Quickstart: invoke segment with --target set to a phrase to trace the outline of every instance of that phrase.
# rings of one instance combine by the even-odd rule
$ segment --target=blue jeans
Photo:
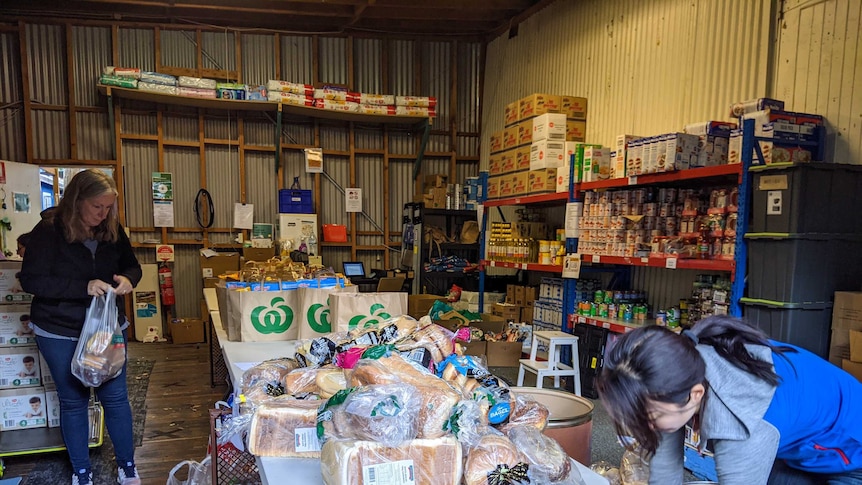
[[[61,430],[71,463],[74,470],[90,469],[89,447],[88,405],[91,391],[79,381],[71,372],[71,364],[77,341],[36,336],[37,344],[53,376],[59,397],[61,414],[60,418]],[[96,389],[96,393],[104,409],[106,426],[113,444],[118,465],[134,461],[134,447],[131,409],[128,398],[126,379],[126,365],[117,377],[106,382]],[[123,338],[127,341],[126,331]]]
[[[776,460],[768,481],[768,485],[862,485],[862,469],[859,469],[838,474],[818,474],[797,470],[788,466],[781,460]]]

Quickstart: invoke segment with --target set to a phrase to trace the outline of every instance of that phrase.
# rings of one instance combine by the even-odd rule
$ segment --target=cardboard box
[[[548,168],[556,168],[564,165],[565,155],[565,142],[559,141],[544,140],[539,142],[532,143],[531,147],[530,170],[538,170]]]
[[[217,277],[210,277],[206,278],[203,278],[203,288],[216,288],[221,279]]]
[[[489,151],[492,153],[498,152],[503,150],[504,130],[500,130],[493,133],[492,134],[489,141]]]
[[[239,253],[233,252],[219,252],[214,255],[208,257],[202,253],[200,256],[200,265],[202,274],[202,278],[217,277],[225,273],[238,271],[240,266],[240,257]]]
[[[561,96],[561,112],[565,114],[567,118],[579,120],[587,120],[587,98],[572,96]]]
[[[509,127],[504,130],[503,141],[503,150],[507,150],[513,148],[519,144],[520,130],[520,125],[521,124]]]
[[[566,141],[585,142],[586,136],[586,122],[584,121],[568,120],[566,123]]]
[[[533,140],[533,131],[532,120],[525,120],[520,122],[517,126],[518,130],[518,138],[517,145],[529,145]]]
[[[610,152],[605,148],[600,148],[589,146],[584,149],[583,164],[583,181],[589,182],[608,179],[610,175]]]
[[[444,186],[444,188],[435,188],[429,189],[429,192],[425,194],[423,203],[425,204],[426,208],[445,208],[446,204],[446,194],[447,190]]]
[[[45,388],[47,423],[48,428],[55,428],[60,426],[60,404],[58,395],[56,389],[53,385],[46,385]]]
[[[488,367],[518,367],[520,358],[522,357],[522,352],[523,342],[486,342],[486,359]]]
[[[519,172],[512,175],[512,195],[517,196],[526,195],[530,193],[529,189],[530,183],[530,172]]]
[[[170,322],[170,333],[174,344],[182,344],[201,343],[205,342],[204,329],[203,321],[199,319],[193,319],[184,318]]]
[[[448,175],[444,174],[432,174],[430,175],[425,175],[423,180],[425,189],[434,188],[446,188],[447,185]]]
[[[511,321],[515,322],[519,321],[520,317],[520,308],[517,304],[501,303],[495,303],[492,310],[493,314],[502,318],[506,321]]]
[[[547,113],[538,116],[532,119],[532,137],[531,142],[535,142],[545,140],[565,140],[567,125],[566,116],[561,113]]]
[[[622,178],[626,177],[626,165],[627,153],[630,143],[635,140],[641,138],[640,136],[630,135],[618,135],[616,139],[615,148],[615,156],[612,162],[611,173],[610,178]]]
[[[526,300],[525,294],[526,294],[524,286],[516,286],[515,291],[515,297],[513,303],[516,305],[524,305]]]
[[[561,96],[549,94],[536,93],[523,98],[519,102],[519,115],[522,120],[546,113],[557,113],[561,112]]]
[[[418,319],[428,314],[435,301],[442,300],[446,298],[438,295],[424,294],[417,294],[415,295],[408,295],[408,314],[414,318]]]
[[[832,333],[829,357],[829,361],[837,366],[841,366],[842,359],[850,359],[850,330],[862,331],[862,292],[835,292],[832,321]]]
[[[849,345],[850,349],[850,360],[855,363],[862,363],[862,331],[856,330],[849,330],[849,335],[850,341]]]
[[[568,192],[570,187],[571,171],[571,167],[568,163],[563,166],[556,168],[555,187],[555,193],[561,193]]]
[[[489,155],[488,170],[490,176],[501,174],[501,166],[502,154],[498,153]]]
[[[8,389],[26,387],[32,387],[41,385],[39,352],[36,346],[29,346],[27,347],[0,348],[0,389]]]
[[[511,125],[520,121],[520,101],[515,101],[506,105],[504,113],[504,122],[506,126]]]
[[[843,358],[841,366],[843,370],[847,372],[853,376],[862,383],[862,363],[857,362],[853,362]]]
[[[511,173],[517,171],[515,159],[516,153],[513,149],[500,153],[500,167],[499,174],[506,174]]]
[[[698,154],[699,136],[681,133],[673,133],[665,136],[664,141],[665,145],[664,150],[666,158],[664,165],[664,170],[669,171],[689,169],[697,164]],[[658,160],[658,171],[662,171],[661,160]]]
[[[498,178],[500,179],[499,186],[499,198],[504,198],[513,197],[513,176],[509,175],[504,175]]]
[[[7,303],[27,303],[32,301],[33,295],[24,292],[16,275],[21,271],[22,263],[19,261],[0,261],[0,302]]]
[[[500,198],[500,182],[502,177],[498,176],[489,177],[488,182],[486,198],[490,200],[496,199]]]
[[[514,163],[514,171],[526,171],[530,170],[531,147],[530,144],[518,147],[513,151]]]
[[[549,228],[546,223],[532,222],[515,222],[512,227],[512,237],[517,238],[530,238],[538,240],[548,239]]]
[[[521,315],[520,322],[527,324],[532,324],[532,320],[534,308],[532,305],[526,305],[521,307]]]
[[[47,426],[47,405],[44,387],[33,387],[25,389],[13,389],[0,391],[0,411],[3,417],[0,421],[0,430],[7,431],[19,429],[40,428]]]
[[[34,331],[29,328],[30,317],[29,319],[30,306],[26,304],[16,304],[14,305],[6,305],[0,306],[0,347],[11,346],[34,345],[36,343]]]
[[[275,248],[265,248],[243,247],[243,259],[246,261],[250,261],[263,262],[267,261],[275,256]]]
[[[556,188],[557,168],[550,168],[546,169],[536,170],[529,172],[529,183],[528,194],[538,194],[555,192]]]
[[[524,297],[525,305],[531,305],[537,298],[538,289],[534,286],[525,286],[524,289]]]

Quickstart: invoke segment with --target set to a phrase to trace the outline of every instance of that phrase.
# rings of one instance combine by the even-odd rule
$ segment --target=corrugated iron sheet
[[[688,299],[693,291],[693,283],[697,280],[697,276],[701,274],[722,274],[717,272],[695,271],[673,271],[662,268],[636,267],[632,269],[632,289],[647,290],[648,301],[653,309],[666,309],[679,306],[680,299]]]
[[[77,149],[77,158],[81,160],[108,160],[112,159],[112,147],[114,143],[113,132],[113,128],[108,128],[108,118],[106,113],[81,112],[77,112],[76,117],[77,123],[76,127]]]
[[[203,67],[206,69],[214,69],[231,71],[236,69],[236,54],[234,33],[226,31],[222,32],[211,32],[202,32],[202,41]]]
[[[480,117],[479,109],[480,105],[481,60],[483,55],[483,45],[478,43],[470,43],[462,42],[457,44],[457,119],[458,131],[478,133],[480,129],[479,123]],[[476,150],[465,154],[473,153],[478,154],[478,144]]]
[[[385,80],[381,78],[380,74],[382,72],[382,50],[384,41],[377,39],[370,39],[358,38],[353,40],[354,52],[354,67],[355,71],[354,84],[353,88],[357,91],[365,93],[377,93],[386,94],[383,87]]]
[[[30,80],[30,94],[32,102],[54,105],[67,105],[67,75],[66,66],[65,35],[63,26],[53,25],[26,24],[26,32],[28,55],[28,69]]]
[[[13,32],[4,32],[0,34],[0,79],[4,79],[0,86],[0,105],[4,105],[22,100],[20,81],[20,48],[18,40],[18,34]]]
[[[521,24],[516,37],[500,36],[489,44],[486,71],[483,100],[482,140],[487,140],[492,131],[502,128],[505,105],[536,91],[588,97],[587,141],[610,145],[618,134],[652,135],[679,130],[687,123],[726,118],[729,103],[766,93],[766,64],[769,44],[769,2],[730,1],[650,2],[621,0],[612,2],[556,2]],[[487,159],[487,144],[482,145],[483,164]]]
[[[152,194],[152,173],[158,171],[158,151],[156,142],[125,140],[122,144],[122,161],[124,170],[125,194],[126,224],[131,227],[152,227],[154,223],[153,219]],[[132,242],[139,242],[152,237],[160,237],[159,233],[154,232],[150,234],[132,233]]]
[[[15,161],[25,161],[26,157],[24,126],[23,101],[20,79],[20,50],[17,33],[11,32],[0,33],[0,79],[4,80],[0,84],[0,159]]]
[[[245,158],[247,194],[246,202],[254,205],[254,222],[267,223],[276,223],[278,211],[277,181],[274,170],[274,154],[245,151]]]
[[[207,116],[204,121],[204,130],[205,138],[210,139],[229,140],[238,142],[239,137],[238,120],[236,113],[228,111],[222,111],[215,115]],[[194,139],[197,140],[197,122],[195,121],[194,126],[195,132]]]
[[[319,37],[319,57],[318,61],[319,77],[319,81],[325,83],[348,84],[349,80],[347,56],[347,39],[340,37],[336,38],[328,37]]]
[[[234,203],[240,202],[240,181],[238,176],[239,170],[239,155],[236,147],[229,149],[223,146],[207,146],[205,151],[207,188],[212,197],[215,213],[213,228],[228,228],[233,226],[233,215]],[[192,201],[199,189],[199,179],[195,178],[195,182],[198,186],[190,196]],[[192,216],[192,221],[190,225],[197,225]]]
[[[196,69],[197,64],[196,33],[194,30],[185,30],[161,29],[160,33],[161,65],[165,66]]]
[[[827,118],[828,127],[826,160],[841,163],[862,164],[862,63],[862,4],[857,0],[832,0],[815,2],[795,0],[789,0],[780,3],[784,8],[775,64],[776,70],[771,91],[777,99],[784,100],[791,111],[821,114]]]
[[[196,318],[200,317],[200,302],[203,296],[202,291],[203,287],[201,275],[199,246],[177,245],[175,249],[175,261],[173,265],[173,274],[176,299],[176,307],[177,317]]]
[[[157,135],[158,126],[157,125],[157,118],[155,114],[130,114],[122,111],[121,122],[121,129],[122,133],[127,134],[152,135]]]
[[[357,231],[377,231],[384,226],[383,215],[383,199],[386,189],[383,185],[383,158],[379,156],[362,155],[356,157],[356,186],[362,188],[363,210],[370,218],[371,222],[364,216],[357,216]],[[365,241],[360,241],[360,245],[371,245],[382,244],[385,240],[382,233],[378,235],[365,237]]]
[[[448,125],[450,110],[448,101],[451,97],[452,92],[451,85],[453,44],[448,42],[423,42],[421,46],[422,54],[422,70],[420,96],[435,96],[439,101],[436,107],[437,117],[433,119],[432,129],[439,130],[448,130]],[[448,142],[446,148],[438,151],[449,151]]]
[[[35,160],[58,159],[70,159],[69,130],[69,117],[67,111],[34,110],[32,114],[33,156]]]
[[[274,147],[275,127],[274,123],[268,119],[264,118],[255,120],[255,119],[246,118],[244,122],[244,135],[245,143],[251,145]]]
[[[200,187],[200,154],[198,148],[170,147],[164,147],[164,171],[173,174],[174,216],[175,227],[198,227],[194,215],[194,199]],[[208,157],[207,162],[208,167],[212,164]],[[226,226],[216,225],[215,227],[228,227]],[[174,237],[182,237],[181,234]]]
[[[315,78],[313,70],[312,45],[312,37],[282,35],[281,38],[281,72],[279,78],[286,81],[309,84],[313,83]]]
[[[165,141],[183,141],[198,142],[199,138],[198,121],[197,117],[166,115],[162,117],[163,136]]]
[[[15,106],[15,107],[4,109],[0,109],[0,159],[12,161],[26,161],[26,154],[25,139],[23,107]]]
[[[350,231],[349,222],[349,216],[346,212],[343,189],[350,187],[349,168],[349,160],[344,157],[324,157],[324,169],[327,175],[322,177],[321,184],[319,223],[348,225],[348,232]]]
[[[243,82],[247,84],[252,84],[265,85],[268,80],[277,78],[275,74],[275,35],[243,34],[241,38],[242,48],[242,54]]]
[[[155,35],[153,29],[125,28],[119,28],[118,35],[118,44],[119,64],[123,67],[137,67],[143,70],[151,71],[155,70]]]
[[[74,99],[77,106],[100,106],[99,94],[95,86],[104,67],[112,64],[111,28],[107,27],[73,26],[72,30],[74,42],[74,67],[75,77],[74,81],[76,88]]]
[[[389,89],[392,94],[399,95],[417,95],[416,83],[417,79],[416,66],[417,58],[415,50],[416,41],[406,40],[392,40],[389,44],[389,53],[390,81]]]

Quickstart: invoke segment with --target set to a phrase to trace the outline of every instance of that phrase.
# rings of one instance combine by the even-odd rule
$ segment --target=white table
[[[312,485],[322,485],[323,481],[319,459],[304,459],[286,458],[258,457],[257,461],[263,485],[279,485],[285,483],[285,477],[290,477],[290,482]],[[573,459],[572,461],[587,485],[608,485],[609,481]]]
[[[235,390],[239,393],[243,373],[249,368],[266,360],[284,357],[293,357],[299,342],[294,340],[290,341],[266,342],[230,342],[225,339],[221,344],[222,350],[231,381]]]

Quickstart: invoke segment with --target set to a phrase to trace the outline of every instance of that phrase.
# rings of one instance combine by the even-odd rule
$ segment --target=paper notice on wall
[[[572,203],[567,203],[566,207],[565,234],[566,238],[575,238],[579,237],[579,226],[581,215],[583,211],[583,202],[574,202]]]
[[[19,213],[31,213],[30,193],[20,193],[16,192],[13,193],[14,207],[14,212]]]
[[[358,188],[345,188],[345,200],[346,212],[362,212],[362,189]]]
[[[571,278],[575,279],[579,278],[581,266],[581,259],[580,254],[568,254],[564,257],[564,261],[562,275],[563,278]]]
[[[253,204],[235,203],[234,212],[234,228],[251,230],[253,227]]]
[[[163,172],[152,172],[152,198],[155,200],[173,200],[172,174]]]
[[[174,217],[173,202],[168,200],[154,200],[153,203],[154,227],[174,227]]]
[[[323,156],[321,148],[308,148],[303,150],[305,153],[306,173],[323,173]]]

